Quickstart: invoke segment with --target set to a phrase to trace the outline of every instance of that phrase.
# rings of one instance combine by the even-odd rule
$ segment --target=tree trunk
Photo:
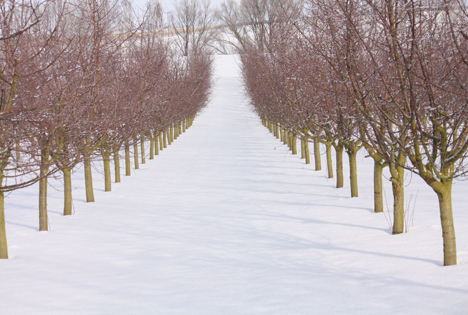
[[[306,164],[310,164],[310,158],[309,145],[308,138],[307,136],[304,140],[304,153],[306,161]]]
[[[173,128],[173,140],[175,141],[178,137],[178,123],[176,123],[178,122],[174,123]]]
[[[444,260],[444,266],[455,265],[457,264],[457,259],[456,242],[454,225],[453,221],[452,206],[452,179],[442,180],[441,184],[436,191],[438,197],[442,229],[443,242]]]
[[[130,151],[130,146],[128,142],[126,141],[124,146],[125,148],[125,160],[126,172],[126,176],[131,176],[131,168]]]
[[[48,184],[47,175],[49,168],[49,163],[48,165],[49,157],[49,150],[46,148],[42,148],[41,151],[40,179],[39,182],[39,231],[48,231],[48,224],[47,201],[47,186]]]
[[[168,132],[166,128],[163,132],[163,148],[167,148],[168,142]]]
[[[182,124],[182,132],[185,133],[186,131],[186,119],[183,119]]]
[[[21,157],[21,150],[20,152],[21,148],[20,143],[19,141],[16,141],[16,161],[17,165],[19,165]]]
[[[5,215],[4,194],[4,193],[1,189],[0,192],[0,259],[8,259],[8,252],[7,239],[6,232]],[[4,176],[3,175],[3,171],[0,171],[0,185],[1,183],[2,185]]]
[[[391,162],[390,167],[393,196],[393,206],[394,218],[392,234],[399,234],[404,232],[404,168]],[[404,165],[406,158],[405,154],[401,151],[398,156],[397,159],[398,164]]]
[[[91,160],[89,155],[85,155],[87,156],[84,156],[84,166],[85,180],[85,184],[86,198],[87,202],[95,202],[93,189],[92,174]]]
[[[292,135],[292,142],[291,147],[292,153],[293,155],[297,155],[297,136],[295,132],[293,132]]]
[[[150,136],[150,154],[149,159],[152,160],[154,159],[155,145],[155,138],[154,136]]]
[[[119,183],[121,182],[120,173],[120,161],[119,150],[117,149],[114,153],[114,161],[115,179],[115,183]]]
[[[105,189],[106,192],[111,191],[111,175],[110,158],[110,154],[107,152],[102,152],[101,154],[103,158],[104,169]]]
[[[168,143],[169,145],[173,143],[174,139],[173,134],[173,128],[174,130],[172,123],[169,128],[169,141]]]
[[[326,152],[327,162],[328,178],[333,178],[334,176],[332,158],[332,149],[331,151],[332,146],[331,143],[326,142]]]
[[[134,167],[136,170],[139,169],[139,158],[138,145],[137,140],[135,137],[133,146],[134,150]]]
[[[65,167],[61,169],[61,170],[63,174],[64,188],[64,206],[63,215],[72,215],[72,189],[71,170],[73,170],[69,167]]]
[[[301,138],[300,140],[301,146],[301,159],[305,159],[305,143],[304,139]]]
[[[374,158],[374,211],[375,213],[379,213],[383,212],[383,196],[382,179],[383,169],[385,168],[385,164],[380,160],[376,158]]]
[[[335,148],[336,154],[336,169],[337,177],[336,188],[340,188],[344,187],[344,183],[343,164],[343,146],[342,144],[338,144]]]
[[[154,139],[154,155],[159,155],[159,149],[160,151],[159,142],[159,134],[158,136],[155,132]]]
[[[161,132],[159,134],[159,139],[160,146],[159,148],[161,152],[164,148],[163,134],[165,133]]]
[[[145,149],[145,140],[144,135],[141,135],[141,162],[142,164],[146,164]]]
[[[320,146],[320,142],[318,136],[315,136],[314,139],[314,153],[315,167],[315,171],[320,171],[321,169],[321,161]]]
[[[351,197],[358,197],[358,192],[357,161],[357,150],[354,143],[352,143],[350,148],[347,151],[349,159],[350,171],[350,179],[351,193]]]

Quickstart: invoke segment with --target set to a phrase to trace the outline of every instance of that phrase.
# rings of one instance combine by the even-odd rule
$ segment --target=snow
[[[437,200],[430,188],[415,176],[407,175],[406,197],[414,199],[409,208],[414,209],[413,224],[405,234],[392,236],[387,214],[372,213],[372,161],[361,151],[358,162],[360,198],[350,198],[349,186],[336,190],[334,179],[327,179],[325,171],[316,171],[297,156],[293,156],[281,142],[270,134],[250,110],[244,97],[234,56],[218,56],[216,60],[217,81],[213,100],[190,129],[153,160],[149,160],[129,177],[122,176],[122,183],[112,185],[113,192],[105,192],[101,165],[96,163],[94,177],[96,203],[85,203],[83,169],[77,169],[74,175],[74,216],[62,217],[62,192],[58,180],[49,189],[50,232],[38,232],[37,186],[10,193],[6,203],[6,217],[10,259],[0,261],[1,314],[466,314],[468,305],[468,215],[464,208],[468,201],[466,182],[456,182],[453,190],[459,266],[443,267],[442,242]],[[385,182],[386,200],[391,208],[391,185]]]

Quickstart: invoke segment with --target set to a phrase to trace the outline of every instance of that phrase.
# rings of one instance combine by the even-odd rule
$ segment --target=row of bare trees
[[[393,191],[393,234],[404,232],[404,171],[408,170],[420,176],[438,195],[444,246],[444,266],[457,264],[455,235],[452,211],[452,181],[467,174],[468,134],[468,17],[466,2],[458,0],[363,0],[306,0],[299,2],[292,0],[243,0],[239,5],[233,1],[224,3],[225,10],[219,16],[229,27],[241,55],[244,80],[254,108],[267,126],[295,150],[295,138],[301,138],[304,151],[308,152],[309,139],[326,145],[329,176],[334,177],[331,165],[331,146],[336,150],[337,187],[343,187],[342,155],[344,150],[348,155],[350,163],[351,197],[358,197],[356,154],[363,146],[374,160],[375,213],[383,211],[382,190],[382,169],[389,166]]]
[[[124,151],[126,175],[131,175],[131,151],[134,156],[134,167],[138,168],[139,156],[145,161],[145,142],[150,142],[150,159],[190,126],[195,116],[207,103],[211,86],[211,55],[200,46],[182,52],[173,44],[174,38],[163,32],[163,14],[158,1],[149,2],[145,14],[130,14],[128,2],[117,0],[56,1],[8,0],[0,3],[0,230],[0,258],[8,258],[4,202],[5,193],[39,182],[39,230],[48,230],[47,207],[47,179],[52,176],[62,176],[64,184],[64,216],[72,213],[71,173],[78,164],[84,163],[87,202],[94,202],[91,167],[93,160],[102,159],[104,167],[105,191],[111,191],[111,158],[115,166],[115,183],[120,181],[120,153]]]

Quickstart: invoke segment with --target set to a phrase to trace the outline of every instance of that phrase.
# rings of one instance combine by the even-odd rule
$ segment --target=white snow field
[[[112,192],[104,192],[103,176],[98,162],[94,176],[96,203],[85,203],[83,172],[78,168],[74,175],[74,216],[63,217],[61,184],[57,181],[49,189],[50,232],[38,232],[37,186],[15,192],[8,196],[6,217],[10,259],[0,261],[0,314],[393,314],[468,314],[468,182],[455,182],[453,194],[459,265],[443,268],[442,240],[436,195],[415,176],[407,175],[406,197],[411,199],[409,233],[391,236],[388,214],[373,214],[372,161],[361,151],[359,165],[360,198],[350,198],[349,183],[343,189],[336,189],[334,179],[327,179],[325,171],[316,171],[297,156],[293,156],[279,140],[272,136],[251,111],[245,98],[234,56],[220,56],[215,59],[217,80],[213,100],[190,129],[153,160],[149,160],[130,177],[122,176],[122,183],[114,184]],[[391,209],[391,186],[386,182],[386,198]]]

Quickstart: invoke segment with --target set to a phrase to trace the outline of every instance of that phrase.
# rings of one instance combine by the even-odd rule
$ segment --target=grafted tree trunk
[[[133,145],[134,151],[134,167],[135,169],[139,169],[139,157],[138,146],[137,139],[135,136]]]
[[[296,132],[293,132],[292,135],[292,142],[291,147],[292,153],[293,155],[297,155],[297,136]]]
[[[163,148],[167,148],[168,142],[168,131],[166,128],[163,132]]]
[[[152,160],[154,159],[155,145],[155,138],[154,136],[150,136],[150,154],[149,159]]]
[[[173,135],[173,125],[171,124],[169,128],[169,138],[168,136],[169,140],[168,143],[169,145],[173,143],[174,140]]]
[[[16,142],[16,161],[18,166],[21,158],[21,147],[20,142],[18,139]]]
[[[351,193],[351,197],[358,197],[358,189],[357,158],[357,154],[358,150],[355,143],[353,141],[348,147],[346,151],[347,151],[349,159],[350,171],[350,179]]]
[[[104,171],[105,187],[105,191],[107,192],[111,191],[111,176],[110,157],[110,153],[106,151],[103,151],[101,154],[103,158]]]
[[[344,187],[344,183],[343,164],[343,154],[344,148],[343,146],[340,142],[339,144],[335,146],[336,156],[336,171],[337,175],[336,188],[340,188]]]
[[[328,178],[333,178],[334,176],[333,168],[332,155],[332,147],[331,143],[327,142],[326,145],[326,150],[327,164]]]
[[[304,133],[305,134],[303,143],[304,151],[304,155],[306,162],[306,164],[310,164],[310,159],[309,144],[308,139],[309,139],[307,135],[308,135],[308,131],[306,129]]]
[[[159,155],[160,146],[159,143],[159,136],[155,131],[154,140],[154,155]]]
[[[383,191],[382,178],[383,170],[385,167],[387,165],[377,158],[374,158],[374,211],[375,213],[379,213],[383,212]]]
[[[3,190],[0,190],[0,259],[8,259],[8,252],[7,239],[6,232],[5,215],[4,194]],[[4,174],[3,176],[3,171],[0,171],[0,184],[3,184]]]
[[[92,174],[91,159],[89,155],[85,155],[84,158],[84,166],[85,180],[85,184],[86,198],[87,202],[95,202],[94,195],[92,178]]]
[[[305,142],[303,138],[300,139],[301,147],[301,159],[305,159]]]
[[[72,184],[71,173],[72,169],[69,167],[62,167],[61,171],[63,175],[64,187],[64,206],[63,215],[72,215]]]
[[[114,152],[114,163],[115,183],[119,183],[121,182],[120,173],[120,162],[119,149],[116,149]]]
[[[141,162],[142,164],[146,164],[145,149],[145,140],[144,135],[141,135]]]
[[[48,224],[47,201],[47,186],[48,184],[47,175],[49,168],[49,149],[46,147],[41,149],[41,162],[40,169],[39,192],[39,231],[48,231]]]
[[[126,172],[126,176],[131,176],[131,168],[130,151],[130,146],[128,142],[129,141],[126,141],[124,146],[125,148],[125,162]]]
[[[314,152],[315,166],[315,170],[317,171],[321,170],[321,162],[320,145],[320,141],[318,136],[315,136],[314,139]]]
[[[406,160],[406,154],[401,150],[398,155],[397,160],[398,165],[393,163],[389,164],[390,168],[392,186],[393,196],[393,208],[394,218],[392,234],[399,234],[404,232],[404,168],[399,165],[404,165]]]
[[[452,179],[445,179],[440,182],[433,183],[431,186],[437,194],[439,202],[440,215],[441,219],[443,242],[444,262],[444,266],[455,265],[457,264],[457,259],[456,242],[454,224],[453,220],[452,205]]]

